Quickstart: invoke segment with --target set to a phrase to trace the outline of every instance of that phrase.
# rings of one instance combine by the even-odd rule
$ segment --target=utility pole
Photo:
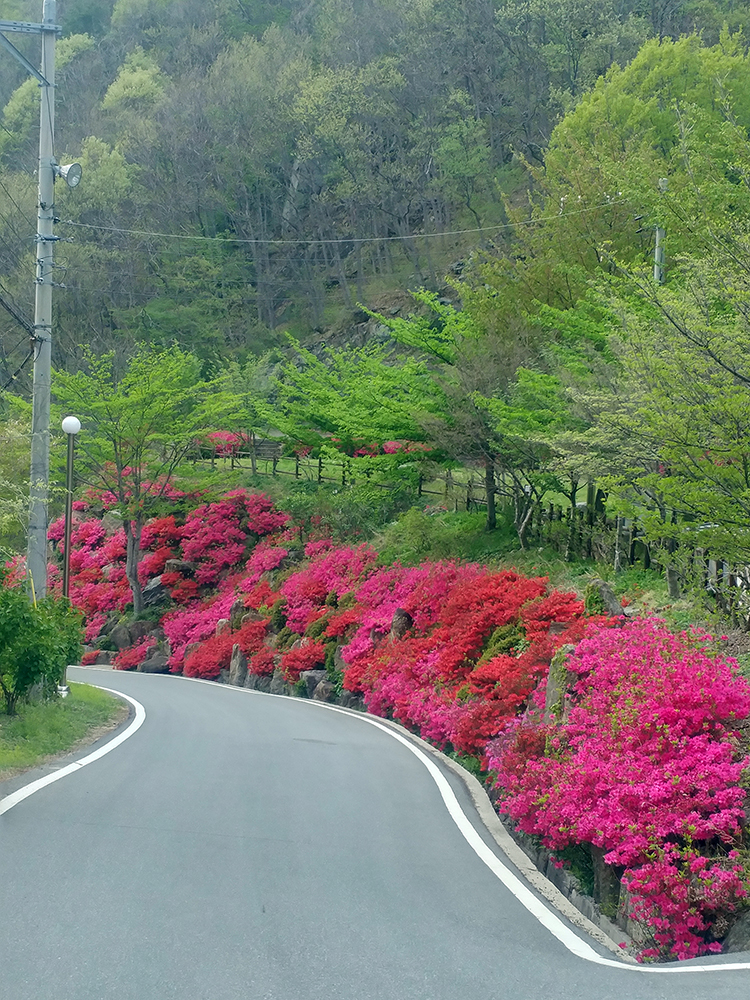
[[[41,74],[46,80],[41,86],[40,130],[38,172],[38,213],[36,245],[35,343],[30,479],[30,498],[27,561],[27,570],[36,596],[44,596],[46,589],[47,563],[47,511],[49,467],[51,366],[54,194],[53,146],[54,126],[55,46],[57,29],[55,22],[56,0],[44,0],[42,19],[42,51]]]
[[[55,43],[62,30],[56,23],[56,0],[43,0],[42,24],[0,20],[0,45],[12,54],[28,72],[38,80],[41,92],[38,173],[38,203],[36,245],[35,313],[32,334],[34,354],[29,523],[27,553],[27,570],[33,595],[38,598],[46,593],[47,557],[47,508],[49,473],[51,360],[53,266],[54,224],[54,185],[56,176],[61,176],[71,188],[77,185],[82,175],[79,164],[58,166],[54,152]],[[41,35],[42,48],[40,72],[26,59],[5,36],[3,32],[21,32]]]
[[[653,275],[655,283],[660,284],[664,284],[665,272],[664,266],[665,262],[664,246],[663,244],[666,234],[665,229],[657,224],[655,231],[654,264]],[[668,187],[668,178],[659,178],[658,185],[659,189],[662,194],[666,194]]]
[[[666,234],[664,229],[657,225],[655,231],[654,264],[653,274],[654,280],[657,284],[664,284],[664,260],[665,262],[663,241]]]

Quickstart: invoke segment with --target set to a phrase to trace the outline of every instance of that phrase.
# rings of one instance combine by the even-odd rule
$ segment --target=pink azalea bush
[[[750,688],[733,661],[706,652],[707,636],[670,633],[658,619],[644,619],[615,630],[597,630],[581,640],[566,666],[578,678],[574,690],[575,702],[566,720],[558,725],[522,720],[489,748],[488,761],[503,792],[502,806],[523,831],[541,836],[547,846],[558,849],[574,843],[587,843],[606,850],[605,862],[626,869],[623,881],[631,895],[632,915],[651,926],[654,942],[641,956],[688,958],[721,948],[710,936],[715,913],[733,911],[746,893],[733,849],[740,837],[744,795],[739,776],[749,762],[738,750],[736,724],[750,714]]]

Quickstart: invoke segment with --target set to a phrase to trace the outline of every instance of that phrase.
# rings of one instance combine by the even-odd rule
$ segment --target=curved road
[[[134,736],[105,756],[35,793],[0,817],[0,1000],[371,1000],[728,1000],[747,992],[750,971],[713,969],[709,972],[661,974],[595,965],[572,954],[533,917],[486,867],[459,832],[425,766],[396,739],[357,718],[298,701],[161,676],[74,669],[69,676],[123,691],[145,705],[147,720]],[[485,841],[490,843],[458,778],[445,772],[462,806]]]

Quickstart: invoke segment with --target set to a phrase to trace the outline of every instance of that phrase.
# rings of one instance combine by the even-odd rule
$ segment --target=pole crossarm
[[[54,30],[59,37],[62,33],[62,26],[54,24],[43,24],[31,22],[0,20],[0,32],[7,32],[5,31],[39,34],[43,31],[50,30]]]
[[[2,33],[3,25],[11,22],[0,22],[0,45],[10,52],[25,69],[30,74],[36,78],[42,86],[50,86],[49,82],[23,55]]]

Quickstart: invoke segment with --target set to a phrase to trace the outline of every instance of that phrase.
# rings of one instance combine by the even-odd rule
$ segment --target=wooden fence
[[[747,621],[750,604],[750,568],[733,565],[717,554],[698,549],[671,554],[648,544],[635,521],[622,517],[609,517],[597,499],[596,489],[590,489],[586,503],[573,506],[550,503],[534,505],[525,534],[528,547],[541,546],[551,548],[566,559],[591,559],[608,563],[619,569],[638,565],[664,572],[671,596],[677,598],[687,579],[713,596],[721,607],[735,619]],[[301,481],[336,484],[344,486],[366,481],[376,488],[395,489],[393,484],[379,482],[354,459],[344,457],[340,460],[283,455],[284,441],[250,437],[247,442],[230,449],[204,448],[194,460],[210,462],[213,468],[246,469],[256,475],[289,476]],[[435,510],[478,512],[486,508],[487,500],[484,479],[468,470],[445,470],[431,477],[420,476],[417,485],[418,496],[430,499]],[[500,489],[497,499],[499,517],[507,500]]]

